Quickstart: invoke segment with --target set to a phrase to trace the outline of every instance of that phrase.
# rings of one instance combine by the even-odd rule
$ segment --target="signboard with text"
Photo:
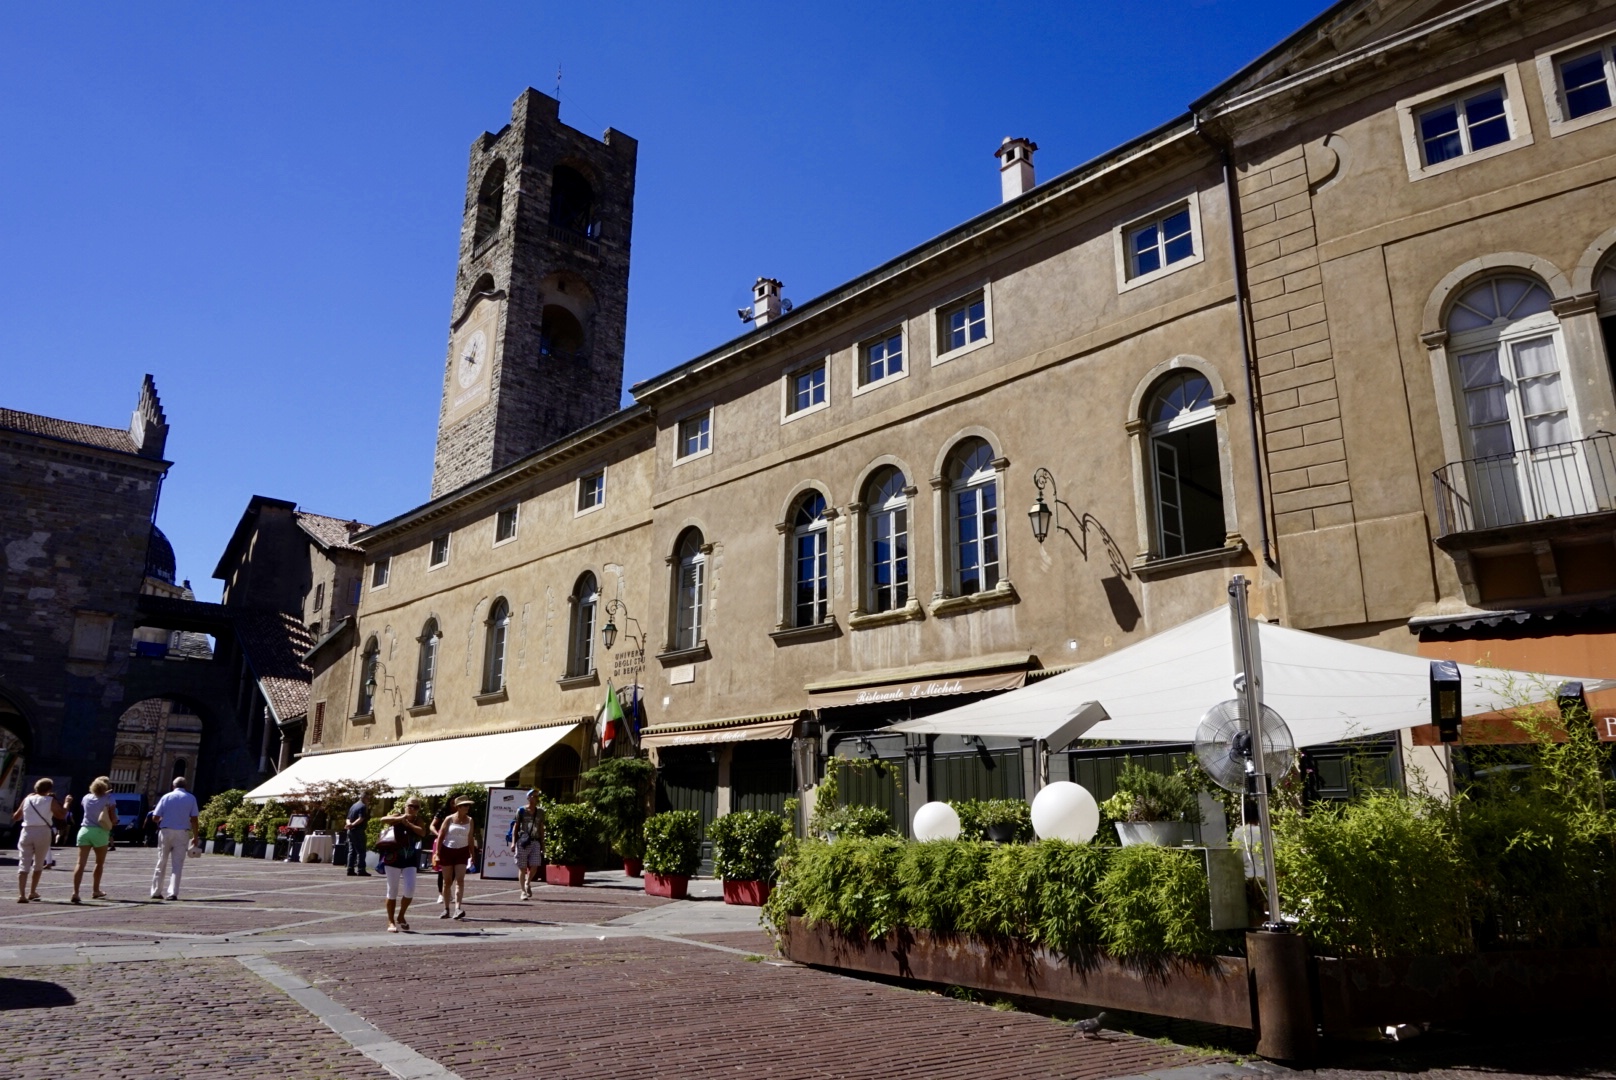
[[[492,880],[517,880],[518,873],[514,857],[506,841],[506,835],[515,819],[517,810],[526,804],[526,789],[491,787],[488,791],[488,808],[483,837],[483,847],[480,864],[482,878]]]

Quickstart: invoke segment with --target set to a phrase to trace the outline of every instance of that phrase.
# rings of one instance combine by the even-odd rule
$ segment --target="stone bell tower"
[[[559,102],[530,88],[514,102],[511,123],[497,133],[486,133],[472,143],[432,485],[433,498],[467,484],[617,410],[620,405],[637,141],[610,128],[599,141],[559,122]]]

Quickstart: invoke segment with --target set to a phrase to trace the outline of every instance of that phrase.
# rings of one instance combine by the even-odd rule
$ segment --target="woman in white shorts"
[[[421,816],[421,803],[417,797],[407,799],[403,813],[385,816],[380,819],[384,829],[393,828],[396,845],[379,857],[387,876],[386,897],[387,929],[390,933],[410,930],[405,916],[413,898],[420,848],[428,830]]]
[[[54,835],[57,821],[69,820],[68,808],[74,799],[69,794],[60,804],[53,796],[53,781],[46,777],[36,781],[33,793],[22,800],[13,812],[13,820],[22,826],[18,842],[19,856],[19,904],[39,899],[38,886],[40,877],[45,867]]]

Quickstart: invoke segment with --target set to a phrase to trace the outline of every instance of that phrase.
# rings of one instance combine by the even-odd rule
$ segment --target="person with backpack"
[[[420,848],[427,834],[427,826],[421,815],[422,806],[419,798],[412,796],[406,802],[403,813],[384,816],[380,820],[383,827],[376,844],[376,851],[387,876],[386,909],[388,919],[387,932],[409,931],[406,913],[413,898]]]
[[[527,794],[527,804],[519,809],[508,830],[506,839],[517,865],[521,900],[532,900],[533,878],[541,872],[543,864],[544,811],[539,801],[539,791],[531,788]]]

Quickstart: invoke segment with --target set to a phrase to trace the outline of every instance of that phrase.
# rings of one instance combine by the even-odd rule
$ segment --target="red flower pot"
[[[580,887],[584,885],[586,867],[582,865],[569,865],[545,864],[545,882],[550,885],[573,887]]]
[[[676,900],[685,898],[688,890],[689,877],[685,875],[664,875],[653,872],[645,872],[644,877],[646,895],[665,897]]]
[[[639,859],[624,858],[624,869],[626,876],[633,878],[641,877],[643,872],[643,861]]]
[[[769,897],[773,886],[770,882],[755,880],[738,880],[724,879],[723,884],[723,896],[725,904],[761,907]]]

